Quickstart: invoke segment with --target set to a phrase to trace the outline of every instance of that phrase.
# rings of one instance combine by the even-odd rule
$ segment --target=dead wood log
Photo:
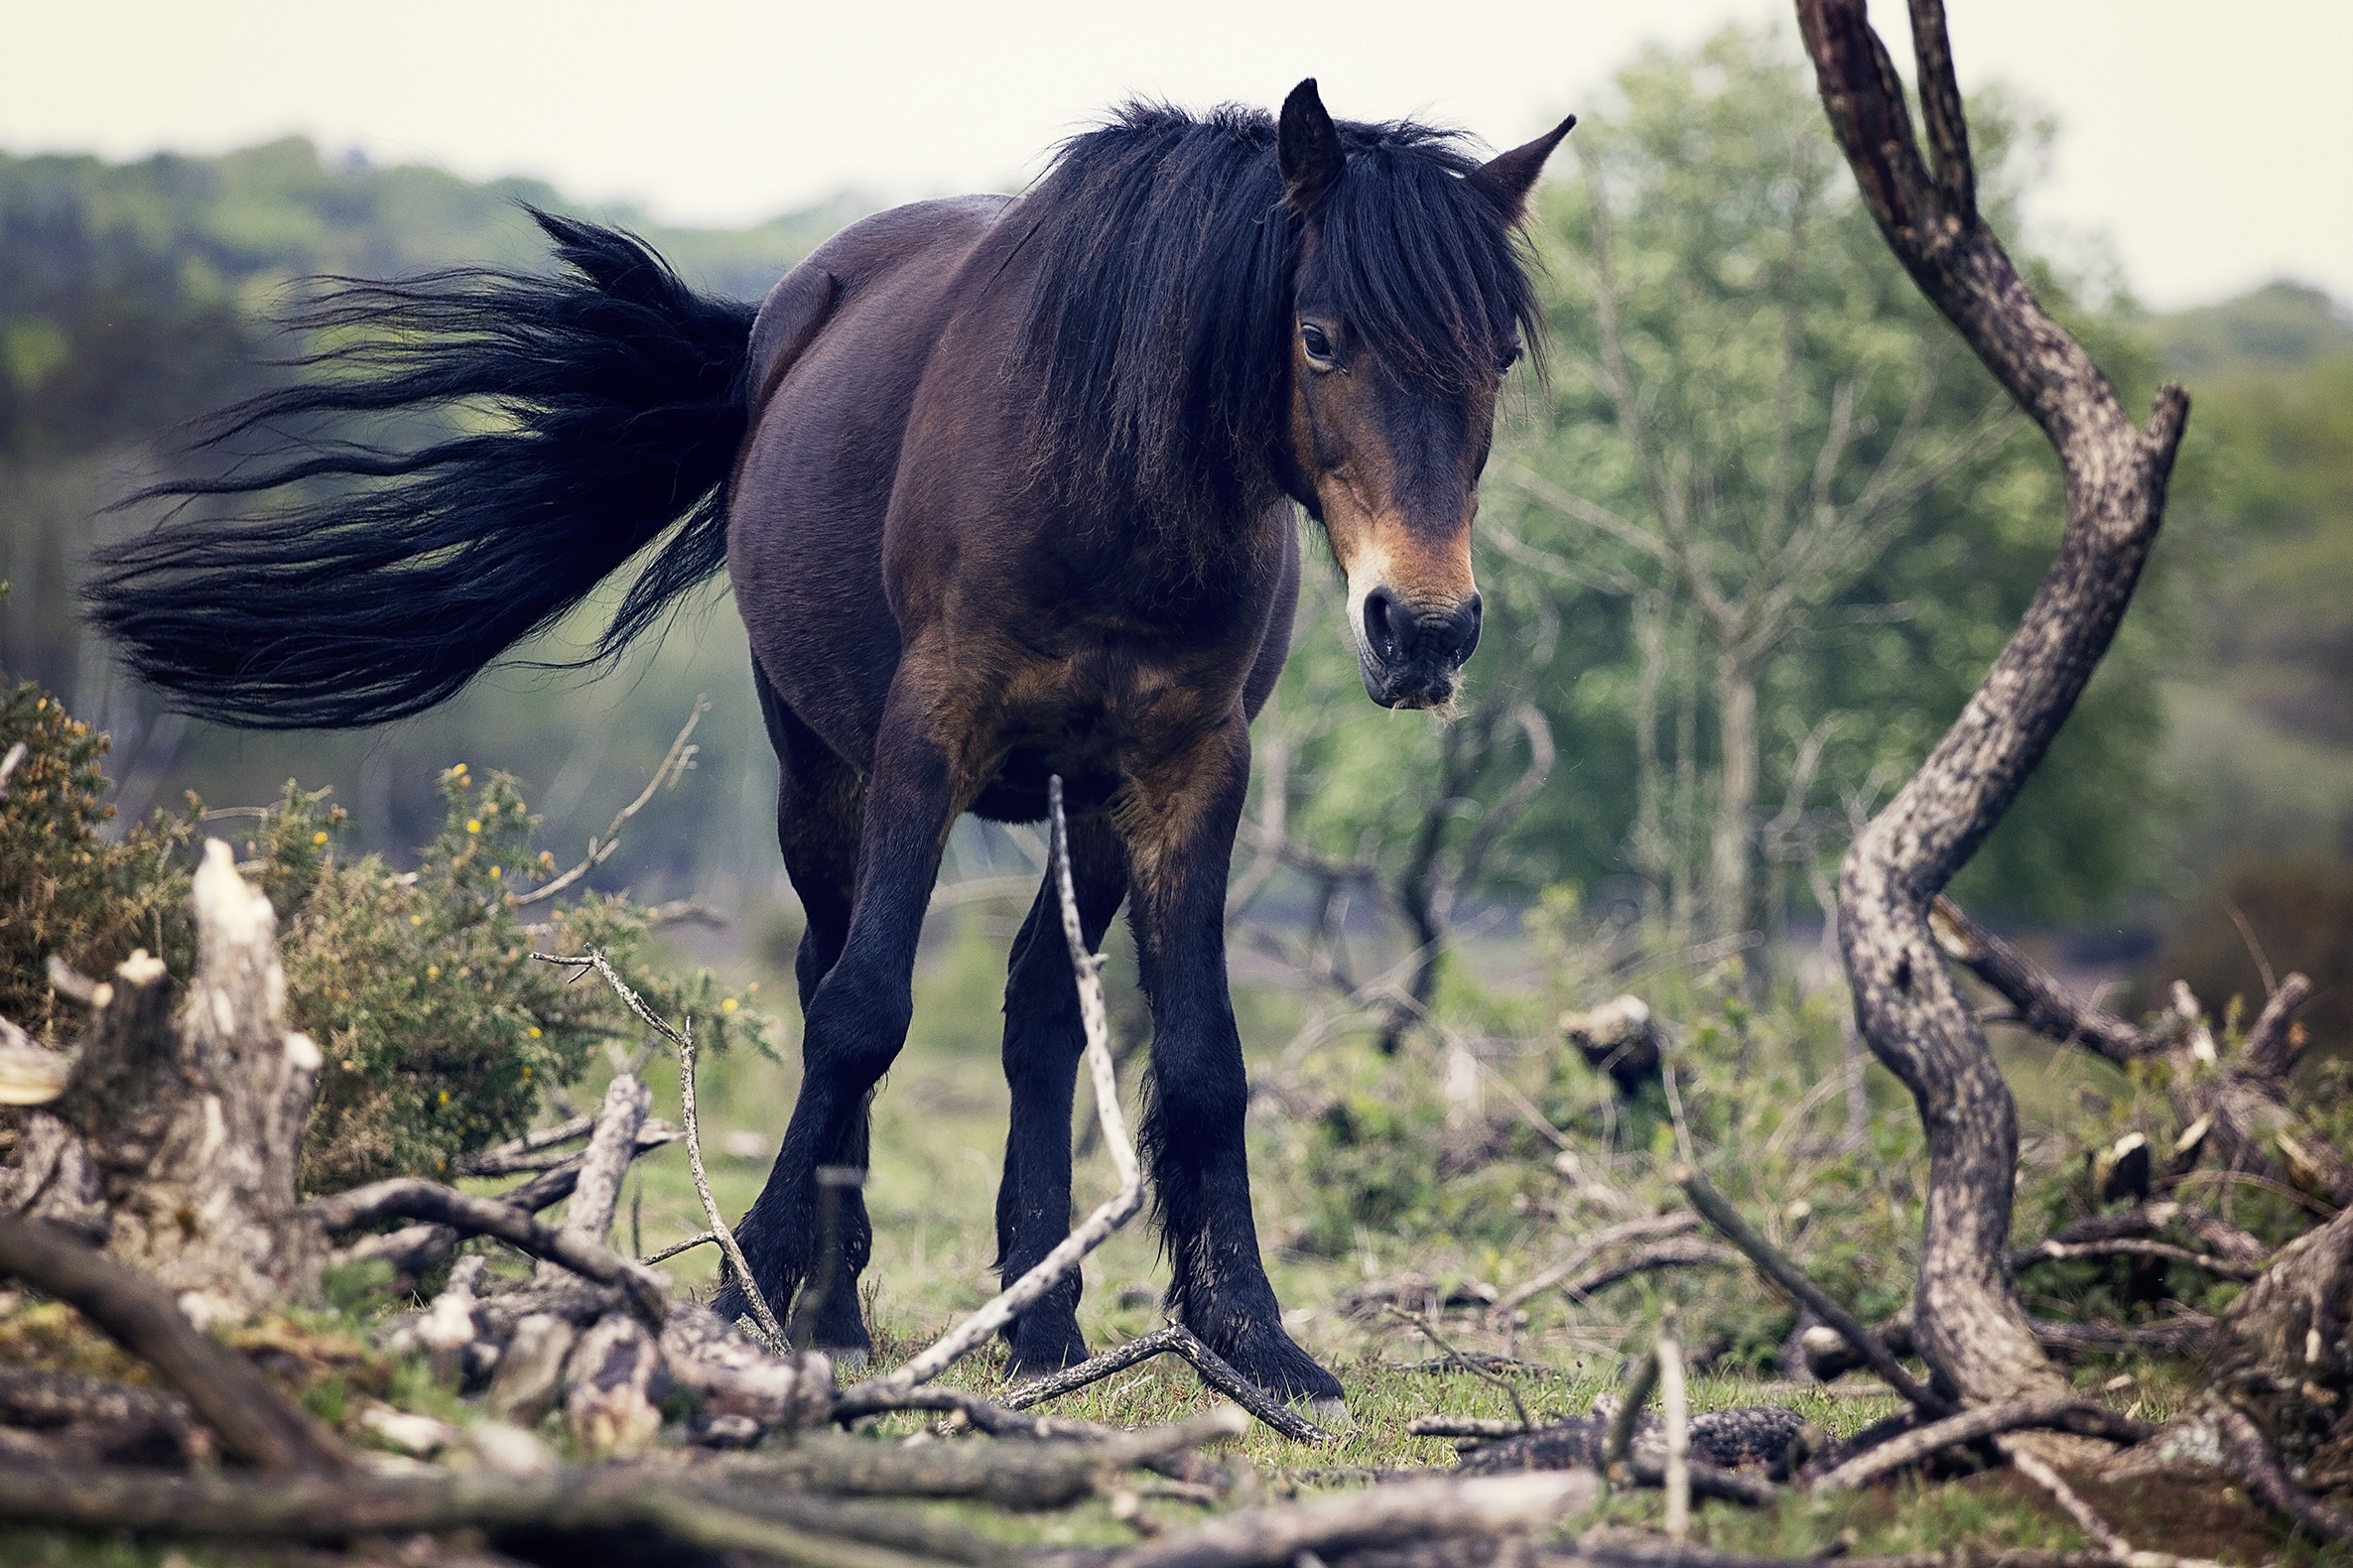
[[[2226,1165],[2258,1172],[2343,1207],[2353,1204],[2353,1164],[2289,1104],[2290,1082],[2302,1048],[2294,1014],[2313,992],[2308,979],[2291,973],[2276,985],[2238,1050],[2228,1061],[2220,1059],[2194,999],[2179,989],[2169,1032],[2142,1028],[2075,999],[2026,956],[1978,924],[1948,898],[1936,899],[1930,922],[1940,949],[2010,1001],[2023,1025],[2061,1043],[2077,1045],[2116,1063],[2162,1056],[2172,1070],[2170,1084],[2184,1133],[2162,1187],[2180,1180],[2204,1144]]]
[[[710,1413],[747,1417],[764,1430],[803,1430],[837,1419],[834,1374],[829,1358],[814,1350],[781,1357],[754,1343],[732,1325],[703,1307],[673,1306],[662,1328],[660,1346],[675,1381],[701,1395]]]
[[[1289,1564],[1309,1553],[1320,1559],[1363,1547],[1397,1545],[1408,1541],[1530,1534],[1592,1505],[1601,1496],[1597,1478],[1583,1472],[1551,1472],[1525,1475],[1444,1479],[1398,1483],[1356,1494],[1235,1512],[1183,1531],[1171,1532],[1116,1555],[1117,1568],[1245,1568]]]
[[[1017,1509],[1053,1509],[1093,1494],[1103,1478],[1245,1435],[1249,1418],[1230,1404],[1178,1423],[1085,1441],[973,1440],[908,1448],[823,1431],[805,1433],[792,1444],[714,1462],[714,1473],[731,1483],[804,1489],[851,1496],[968,1498]]]
[[[517,1322],[498,1361],[487,1397],[491,1412],[526,1429],[534,1426],[552,1410],[560,1394],[562,1371],[579,1334],[563,1317],[535,1312]]]
[[[19,1427],[48,1428],[82,1422],[121,1423],[141,1421],[186,1424],[193,1418],[186,1400],[158,1390],[35,1367],[0,1366],[0,1424]]]
[[[93,1325],[150,1366],[183,1394],[194,1411],[218,1437],[225,1453],[256,1469],[282,1474],[338,1473],[350,1467],[343,1445],[285,1400],[251,1366],[193,1327],[172,1295],[153,1280],[94,1250],[70,1235],[36,1223],[0,1219],[0,1271],[74,1307]]]
[[[565,1212],[560,1234],[582,1242],[604,1248],[617,1208],[623,1179],[637,1152],[637,1135],[651,1108],[651,1090],[630,1072],[617,1073],[609,1084]],[[533,1284],[544,1285],[552,1281],[564,1266],[542,1258],[534,1271]]]
[[[0,1214],[62,1226],[103,1245],[110,1224],[103,1183],[81,1136],[56,1115],[38,1110],[21,1112],[16,1118],[18,1134],[13,1167],[0,1171]]]
[[[2157,1429],[2082,1398],[2039,1396],[1976,1407],[1912,1429],[1870,1448],[1811,1479],[1807,1489],[1818,1494],[1850,1490],[1924,1461],[1945,1449],[2021,1430],[2051,1430],[2131,1444],[2144,1440]]]
[[[1623,995],[1594,1009],[1564,1013],[1559,1021],[1564,1038],[1578,1050],[1590,1067],[1609,1076],[1621,1097],[1632,1100],[1661,1075],[1661,1040],[1649,1007],[1634,995]]]
[[[57,1527],[171,1535],[335,1543],[368,1536],[481,1530],[493,1539],[557,1540],[574,1560],[605,1560],[624,1540],[641,1547],[648,1533],[674,1553],[698,1550],[703,1561],[727,1560],[727,1553],[815,1568],[915,1568],[942,1555],[912,1556],[862,1541],[841,1527],[863,1519],[810,1498],[808,1509],[834,1528],[777,1520],[791,1500],[746,1496],[731,1507],[660,1471],[617,1476],[606,1470],[571,1470],[541,1481],[477,1473],[413,1482],[293,1478],[263,1483],[227,1475],[193,1477],[157,1476],[152,1470],[95,1469],[0,1471],[0,1520]]]
[[[335,1267],[380,1260],[393,1268],[392,1288],[403,1289],[450,1258],[464,1237],[454,1227],[428,1223],[363,1238],[328,1256],[327,1266]],[[575,1153],[544,1169],[530,1180],[496,1195],[494,1201],[534,1214],[570,1197],[588,1159],[587,1153]],[[683,1130],[657,1118],[649,1118],[639,1127],[633,1151],[639,1156],[684,1137]],[[592,1124],[592,1118],[576,1118]]]
[[[523,1211],[496,1200],[476,1198],[420,1178],[394,1178],[308,1203],[301,1211],[306,1220],[327,1235],[341,1234],[387,1218],[416,1218],[450,1226],[463,1234],[492,1236],[536,1257],[552,1261],[593,1283],[618,1289],[648,1326],[658,1329],[668,1312],[668,1277],[590,1242],[548,1226]]]
[[[566,1418],[583,1451],[597,1456],[634,1454],[647,1446],[661,1429],[662,1417],[658,1404],[668,1384],[668,1370],[655,1340],[639,1322],[625,1314],[615,1314],[600,1321],[576,1343],[567,1365]]]
[[[1797,0],[1800,29],[1830,124],[1886,241],[1918,286],[2054,446],[2066,477],[2067,522],[2057,558],[2013,637],[1961,715],[1911,779],[1853,842],[1841,865],[1838,930],[1860,1029],[1872,1050],[1912,1093],[1927,1134],[1930,1159],[1914,1341],[1968,1403],[2066,1390],[2064,1380],[2040,1350],[2005,1269],[2018,1148],[2016,1105],[1981,1031],[1943,967],[1927,921],[1931,903],[2015,802],[2109,647],[2155,540],[2189,402],[2178,386],[2160,389],[2147,429],[2135,425],[2097,364],[2036,301],[1978,209],[1966,124],[1940,0],[1911,0],[1912,31],[1928,156],[1915,138],[1903,86],[1860,0]]]

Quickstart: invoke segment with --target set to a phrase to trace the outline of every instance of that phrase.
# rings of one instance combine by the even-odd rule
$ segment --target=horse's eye
[[[1303,348],[1310,361],[1320,366],[1336,366],[1338,362],[1337,351],[1326,333],[1321,327],[1311,324],[1303,324],[1300,330],[1300,337]]]

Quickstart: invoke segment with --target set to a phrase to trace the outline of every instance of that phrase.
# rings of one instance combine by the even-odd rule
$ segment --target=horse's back
[[[750,384],[752,422],[731,488],[728,561],[736,598],[762,671],[798,717],[847,759],[864,768],[899,654],[898,630],[882,588],[882,534],[910,410],[929,359],[955,309],[953,289],[960,267],[1007,204],[1006,196],[969,196],[904,205],[859,221],[830,240],[772,289],[753,327]]]

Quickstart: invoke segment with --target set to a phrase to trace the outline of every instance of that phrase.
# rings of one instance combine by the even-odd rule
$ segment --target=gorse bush
[[[115,839],[101,833],[116,815],[101,768],[108,737],[66,714],[59,700],[31,684],[21,684],[0,698],[0,757],[21,742],[28,749],[0,797],[0,1014],[52,1045],[77,1026],[78,1010],[65,1006],[49,983],[44,967],[53,954],[88,973],[105,974],[139,947],[171,955],[190,951],[189,854],[197,819],[161,814]]]
[[[348,815],[327,796],[289,783],[281,800],[244,826],[241,869],[278,909],[290,1025],[311,1035],[325,1055],[316,1110],[304,1143],[302,1187],[316,1194],[397,1174],[445,1175],[462,1155],[525,1130],[547,1090],[581,1077],[599,1043],[636,1047],[650,1032],[596,974],[533,958],[600,952],[658,1017],[694,1020],[698,1038],[716,1052],[741,1041],[766,1051],[763,1021],[705,970],[673,977],[650,962],[646,918],[622,895],[588,893],[570,902],[525,907],[518,895],[556,870],[514,779],[499,773],[479,781],[460,763],[441,775],[446,823],[413,871],[398,871],[377,854],[347,860],[335,851]],[[0,810],[0,1011],[58,1043],[75,1027],[43,974],[50,953],[100,977],[138,945],[151,949],[183,980],[194,963],[187,892],[204,814],[198,801],[110,842],[99,831],[112,814],[99,768],[105,738],[65,716],[54,698],[23,689],[0,708],[0,749],[21,738],[29,748]]]

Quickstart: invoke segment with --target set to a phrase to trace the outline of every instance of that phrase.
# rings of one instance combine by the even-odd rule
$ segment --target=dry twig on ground
[[[1118,1191],[1090,1215],[1030,1270],[942,1339],[889,1374],[871,1381],[877,1389],[904,1390],[929,1381],[1012,1321],[1019,1312],[1054,1289],[1085,1257],[1142,1208],[1142,1173],[1118,1101],[1100,972],[1102,960],[1086,948],[1071,875],[1060,777],[1049,779],[1052,852],[1064,926],[1078,986],[1088,1061],[1102,1137],[1121,1180]]]

